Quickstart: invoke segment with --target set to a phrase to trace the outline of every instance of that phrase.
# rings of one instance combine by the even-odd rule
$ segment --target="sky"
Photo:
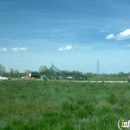
[[[130,0],[0,0],[0,63],[5,67],[6,71],[10,71],[10,68],[17,69],[21,72],[24,72],[25,70],[38,71],[40,66],[44,66],[51,67],[52,63],[61,70],[67,70],[71,71],[75,70],[80,71],[84,73],[88,72],[97,73],[97,61],[99,61],[99,65],[98,69],[99,73],[118,73],[122,71],[126,73],[130,72],[130,15],[129,16],[130,8]]]

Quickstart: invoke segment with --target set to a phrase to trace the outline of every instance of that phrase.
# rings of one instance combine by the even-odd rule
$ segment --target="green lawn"
[[[130,83],[100,83],[64,82],[56,82],[34,81],[28,81],[24,80],[22,81],[0,81],[0,130],[118,130],[117,123],[120,118],[130,119]]]

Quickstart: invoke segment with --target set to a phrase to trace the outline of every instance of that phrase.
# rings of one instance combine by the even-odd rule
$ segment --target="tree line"
[[[102,73],[104,74],[98,74],[90,72],[83,73],[79,71],[75,70],[72,71],[64,70],[60,72],[56,72],[51,69],[46,67],[47,66],[41,66],[38,68],[38,72],[41,74],[43,74],[48,78],[53,78],[58,79],[62,78],[64,79],[68,77],[72,77],[73,79],[80,80],[99,79],[114,78],[121,78],[126,77],[124,78],[128,77],[129,74],[130,76],[130,72],[128,73],[120,72],[117,74],[108,74]],[[8,72],[6,72],[5,68],[1,63],[0,65],[0,76],[5,76],[11,78],[17,78],[26,77],[27,71],[28,71],[30,70],[26,70],[23,72],[19,72],[19,70],[17,69],[10,68],[10,71]]]
[[[42,73],[46,75],[45,76],[51,79],[51,78],[60,79],[66,79],[67,78],[79,80],[87,80],[87,75],[82,73],[82,72],[74,70],[75,71],[62,70],[64,71],[59,72],[55,72],[52,68],[48,68],[45,66],[41,66],[40,68],[39,66],[39,71],[42,75]]]
[[[8,72],[6,72],[5,68],[1,63],[0,66],[0,76],[4,76],[12,78],[19,78],[26,75],[26,71],[24,72],[19,72],[19,70],[17,69],[10,68],[10,71]]]

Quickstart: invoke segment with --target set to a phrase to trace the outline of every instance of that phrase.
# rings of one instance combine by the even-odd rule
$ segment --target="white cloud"
[[[17,46],[16,48],[12,48],[11,50],[17,52],[18,50]]]
[[[19,48],[15,47],[15,48],[10,49],[15,52],[22,51],[27,51],[29,49],[22,47],[24,48]]]
[[[118,34],[116,37],[117,40],[121,40],[130,39],[130,29],[128,29]]]
[[[72,49],[72,46],[70,45],[68,45],[64,47],[61,47],[57,50],[61,51],[70,50]]]
[[[22,51],[27,51],[27,48],[20,48],[17,50]]]
[[[3,52],[7,51],[7,48],[2,48],[1,51]]]
[[[106,38],[107,40],[114,39],[115,38],[114,34],[110,34],[109,35],[108,34]]]
[[[116,35],[112,34],[106,36],[106,39],[109,40],[111,39],[122,40],[130,39],[130,29],[128,29],[124,31],[119,33],[119,34]]]

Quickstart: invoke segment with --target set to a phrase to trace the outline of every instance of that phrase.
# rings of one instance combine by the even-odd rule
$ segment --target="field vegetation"
[[[103,83],[75,82],[57,82],[51,81],[47,82],[43,81],[22,80],[20,81],[0,81],[0,130],[118,130],[117,123],[120,118],[129,119],[130,111],[130,83],[107,83],[101,82]]]

